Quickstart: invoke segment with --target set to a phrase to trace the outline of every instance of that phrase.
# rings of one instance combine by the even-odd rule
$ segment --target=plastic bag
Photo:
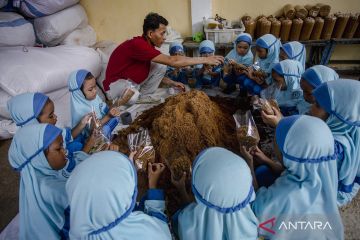
[[[89,120],[89,121],[91,125],[91,120],[94,124],[93,134],[95,135],[95,142],[92,148],[90,149],[89,154],[92,154],[101,151],[106,150],[108,146],[109,146],[111,142],[109,137],[107,137],[103,130],[100,120],[98,119],[94,110],[91,113],[91,117]]]
[[[236,132],[237,138],[239,142],[241,145],[246,147],[249,149],[254,147],[258,145],[260,138],[257,127],[256,126],[253,118],[250,111],[246,111],[245,113],[238,111],[233,115],[236,125]]]
[[[149,133],[147,129],[142,129],[137,133],[127,135],[128,145],[131,152],[136,151],[136,155],[134,157],[134,162],[137,169],[145,172],[147,171],[147,167],[149,162],[154,163],[155,161],[155,150],[152,144],[151,139]]]
[[[262,78],[266,78],[267,75],[266,72],[263,71],[260,66],[258,62],[256,62],[252,65],[251,66],[253,69],[254,70],[253,75],[256,77]]]
[[[268,99],[260,98],[257,96],[253,96],[252,99],[253,108],[254,110],[259,109],[263,110],[266,114],[270,115],[274,115],[275,114],[273,108],[273,107],[279,110],[280,111],[279,107],[276,100],[274,99]]]
[[[95,133],[95,142],[92,148],[90,149],[89,154],[91,154],[102,151],[106,150],[109,146],[111,142],[110,141],[103,133],[104,132],[100,131],[94,129]]]
[[[263,110],[266,114],[270,115],[274,115],[274,111],[273,111],[272,107],[274,107],[279,110],[280,110],[276,100],[276,96],[278,95],[280,90],[277,86],[276,84],[272,84],[267,88],[260,92],[260,98],[257,96],[253,96],[252,100],[253,108],[255,109],[259,109]]]
[[[115,104],[118,106],[127,104],[131,105],[135,104],[138,99],[140,94],[138,90],[138,86],[128,80],[123,80],[125,81],[121,81],[121,85],[120,89],[114,89],[116,92],[109,93],[111,94],[113,99],[114,99],[113,104]],[[110,91],[111,92],[112,88]]]

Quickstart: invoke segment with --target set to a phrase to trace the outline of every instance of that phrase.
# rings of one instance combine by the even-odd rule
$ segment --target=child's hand
[[[263,122],[270,126],[275,128],[279,122],[283,117],[283,116],[279,110],[277,108],[273,107],[272,108],[273,112],[274,110],[274,115],[270,115],[266,113],[266,112],[262,110],[261,113],[261,115]]]
[[[253,73],[253,69],[254,68],[250,67],[246,69],[245,73],[248,78],[253,79],[254,78]]]
[[[230,65],[235,65],[236,63],[233,59],[229,59],[229,61],[228,61]]]
[[[119,117],[120,116],[120,112],[118,108],[111,108],[108,114],[109,114],[110,117]]]
[[[165,165],[162,163],[149,163],[148,166],[148,175],[149,185],[149,189],[156,188],[157,186],[158,180],[161,174],[165,169]]]
[[[260,163],[265,163],[269,161],[270,159],[262,152],[258,146],[255,147],[255,148],[251,150],[251,154],[252,154],[254,158],[255,156]]]
[[[94,130],[92,133],[87,139],[82,150],[83,152],[88,153],[90,152],[91,148],[95,145],[96,135],[96,134]]]
[[[134,162],[134,158],[137,153],[136,149],[135,151],[130,152],[129,157],[129,159],[132,161],[130,162]]]
[[[253,166],[253,157],[251,153],[251,150],[246,149],[246,147],[244,146],[240,146],[240,153],[245,160],[248,164],[249,166]]]
[[[81,120],[81,126],[84,127],[87,125],[85,124],[89,124],[88,123],[91,118],[91,113],[89,113],[85,115]]]

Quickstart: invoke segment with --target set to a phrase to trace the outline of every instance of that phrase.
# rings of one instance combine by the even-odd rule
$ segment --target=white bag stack
[[[46,48],[27,47],[26,51],[21,47],[8,47],[0,48],[0,73],[0,87],[12,96],[26,92],[40,92],[45,93],[59,89],[67,86],[67,80],[71,72],[80,69],[86,69],[92,72],[95,77],[99,75],[101,70],[100,57],[96,51],[88,47],[74,46],[56,46],[58,47]]]
[[[7,12],[0,12],[0,47],[9,46],[35,46],[35,35],[33,25],[22,17],[21,15],[15,13]]]
[[[8,0],[0,0],[0,8],[2,8],[8,4]]]
[[[7,101],[13,96],[27,92],[40,92],[44,93],[50,97],[54,103],[55,107],[55,112],[58,117],[58,127],[70,126],[70,94],[67,84],[68,78],[71,72],[80,69],[88,69],[95,77],[99,76],[101,69],[101,57],[94,49],[80,46],[58,46],[49,48],[23,47],[4,47],[0,48],[0,81],[0,139],[11,137],[14,131],[14,125],[6,120],[11,118],[7,110]]]
[[[80,1],[78,0],[53,0],[49,1],[39,0],[15,0],[13,4],[17,7],[18,7],[20,12],[24,15],[31,18],[36,18],[50,15],[60,11],[73,5],[74,5]]]
[[[80,29],[86,27],[88,24],[88,20],[85,11],[81,5],[77,4],[77,5],[71,7],[56,13],[52,15],[38,18],[34,19],[34,25],[37,36],[42,43],[48,46],[55,46],[60,43],[72,32],[76,29]]]
[[[96,33],[94,29],[89,25],[88,24],[85,28],[77,29],[69,34],[64,40],[61,44],[62,45],[69,45],[86,46],[90,47],[96,44]]]

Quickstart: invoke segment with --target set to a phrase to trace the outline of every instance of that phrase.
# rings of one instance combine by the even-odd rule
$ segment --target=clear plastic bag
[[[104,132],[100,131],[94,129],[94,131],[97,131],[93,134],[95,134],[95,142],[92,148],[90,149],[89,154],[91,154],[102,151],[107,150],[111,142],[103,133]]]
[[[258,145],[260,138],[257,127],[256,126],[254,120],[250,111],[246,111],[245,113],[238,111],[233,115],[236,125],[236,132],[237,138],[240,144],[241,145],[246,147],[249,149],[254,147]]]
[[[118,106],[128,104],[130,105],[135,104],[135,103],[138,99],[140,94],[138,90],[138,86],[137,86],[133,83],[130,81],[127,80],[123,81],[123,86],[120,88],[124,89],[120,97],[114,101],[113,102],[114,105],[116,103]]]
[[[136,155],[134,157],[134,162],[137,169],[145,172],[147,171],[147,167],[149,162],[154,163],[155,161],[155,150],[152,144],[151,139],[149,133],[147,129],[140,129],[140,132],[132,134],[127,135],[128,145],[131,152],[136,151]]]
[[[95,137],[95,142],[92,148],[90,149],[89,154],[92,154],[97,152],[106,150],[110,144],[111,142],[109,138],[104,134],[102,126],[100,121],[97,117],[95,111],[93,110],[91,114],[90,122],[91,121],[93,121],[94,126],[93,133]]]
[[[260,98],[257,96],[253,96],[252,99],[253,108],[255,109],[259,109],[263,110],[266,114],[270,115],[274,115],[273,107],[279,110],[280,110],[276,100],[275,100],[279,90],[275,84],[272,84],[267,88],[260,93]]]

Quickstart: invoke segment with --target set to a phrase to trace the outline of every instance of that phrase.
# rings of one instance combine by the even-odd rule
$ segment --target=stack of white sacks
[[[80,0],[54,0],[50,1],[36,0],[24,0],[20,1],[13,1],[14,7],[22,14],[11,12],[0,12],[0,130],[0,139],[10,138],[17,129],[11,120],[6,106],[9,99],[18,94],[28,92],[41,92],[46,94],[55,102],[55,110],[58,117],[58,125],[61,127],[70,125],[70,96],[67,86],[67,78],[72,71],[79,69],[86,69],[92,72],[95,77],[99,76],[103,68],[100,54],[92,48],[96,42],[96,34],[93,28],[89,26],[87,16],[82,6],[76,3]],[[37,37],[37,43],[42,43],[46,48],[35,47]],[[0,0],[0,8],[6,4],[7,0]]]

